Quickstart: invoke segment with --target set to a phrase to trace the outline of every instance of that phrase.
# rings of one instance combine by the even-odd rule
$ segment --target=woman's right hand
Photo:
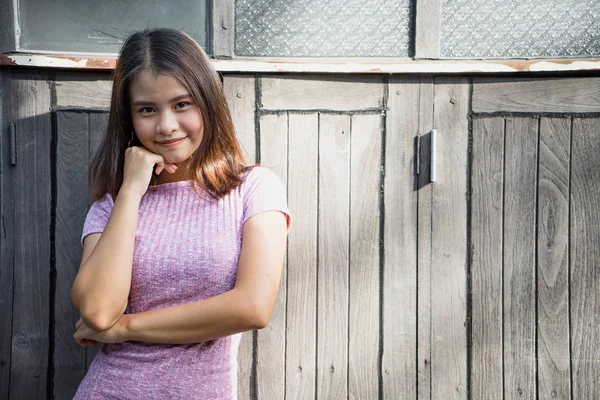
[[[142,196],[146,193],[151,179],[154,166],[156,165],[156,174],[160,174],[164,170],[169,173],[173,173],[177,170],[177,166],[166,162],[162,156],[151,152],[143,147],[133,146],[126,149],[125,155],[123,185],[121,189],[125,189]]]

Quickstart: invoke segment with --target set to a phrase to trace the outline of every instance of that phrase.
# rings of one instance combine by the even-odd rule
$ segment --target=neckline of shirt
[[[148,190],[149,191],[156,191],[171,190],[180,188],[184,187],[188,187],[192,186],[193,181],[191,180],[182,180],[184,181],[179,181],[166,183],[155,185],[149,185]]]

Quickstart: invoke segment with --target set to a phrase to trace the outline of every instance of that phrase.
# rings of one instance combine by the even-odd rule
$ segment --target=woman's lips
[[[175,147],[185,139],[185,137],[181,138],[173,139],[162,141],[158,141],[157,143],[162,147]]]

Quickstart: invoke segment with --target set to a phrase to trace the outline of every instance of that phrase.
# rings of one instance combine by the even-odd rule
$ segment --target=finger
[[[85,344],[82,343],[83,340],[78,333],[79,331],[73,335],[73,338],[77,344],[83,347],[85,347]]]
[[[163,163],[159,163],[156,165],[155,172],[158,176],[162,172],[164,168],[164,164]]]
[[[165,164],[164,168],[168,173],[172,174],[176,172],[177,170],[177,166],[174,164]]]

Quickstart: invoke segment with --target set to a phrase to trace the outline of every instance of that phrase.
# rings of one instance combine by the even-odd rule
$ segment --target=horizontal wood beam
[[[477,113],[510,112],[531,113],[593,113],[600,112],[600,78],[596,77],[576,78],[513,78],[509,80],[500,78],[481,78],[473,78],[472,112]]]
[[[579,59],[491,60],[437,60],[375,59],[278,59],[235,58],[231,60],[212,60],[213,65],[218,72],[297,73],[367,73],[400,74],[461,74],[539,72],[600,71],[600,58]],[[113,70],[116,63],[116,55],[102,57],[98,56],[9,53],[0,55],[0,65],[93,70]]]

